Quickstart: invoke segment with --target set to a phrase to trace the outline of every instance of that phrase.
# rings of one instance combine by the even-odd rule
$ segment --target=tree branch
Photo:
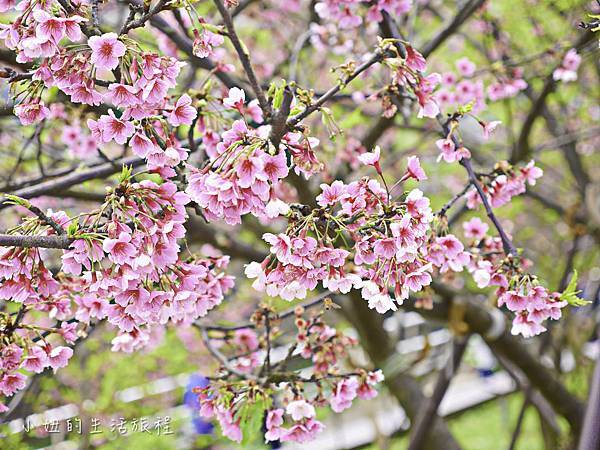
[[[449,37],[453,35],[472,14],[480,7],[481,7],[486,0],[468,0],[449,23],[430,41],[422,47],[421,52],[425,58],[426,58],[443,44]]]
[[[69,248],[74,239],[64,235],[56,236],[40,236],[18,235],[0,234],[0,246],[9,247],[38,248],[67,249]]]
[[[225,6],[222,0],[213,0],[222,17],[228,32],[228,36],[232,43],[239,57],[241,63],[247,76],[265,117],[265,119],[271,116],[271,107],[258,81],[251,63],[249,57],[248,51],[244,45],[240,40],[236,32],[231,15]]]
[[[122,165],[137,167],[144,163],[144,159],[135,156],[131,156],[108,163],[101,164],[89,169],[78,172],[74,172],[51,180],[17,190],[11,193],[12,194],[22,198],[28,199],[48,194],[50,192],[55,193],[90,180],[98,178],[104,178],[114,174],[121,170]],[[0,202],[0,210],[11,205],[3,198]]]
[[[290,118],[287,122],[288,128],[294,128],[297,124],[322,106],[331,98],[336,94],[344,87],[363,72],[375,64],[383,60],[383,55],[381,52],[377,51],[370,59],[363,63],[351,74],[344,80],[331,88],[303,111],[295,116]]]

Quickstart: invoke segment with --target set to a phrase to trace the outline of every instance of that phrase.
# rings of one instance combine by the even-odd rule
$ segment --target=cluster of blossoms
[[[0,313],[0,333],[3,337],[0,346],[0,393],[4,396],[9,397],[26,386],[28,377],[22,372],[39,373],[48,367],[55,370],[66,366],[73,353],[72,349],[63,345],[57,345],[58,340],[68,344],[73,344],[77,338],[76,323],[67,321],[71,315],[68,298],[69,290],[59,283],[45,265],[42,259],[40,250],[36,248],[24,248],[8,247],[0,249],[0,300],[11,300],[19,305],[19,312],[11,313]],[[25,235],[54,235],[55,231],[45,227],[37,218],[27,217],[19,228]],[[21,323],[29,311],[37,311],[46,313],[48,319],[40,324]],[[68,217],[62,212],[49,212],[47,216],[62,228],[68,221]],[[0,412],[6,411],[7,407],[0,401]],[[58,320],[57,326],[51,327],[53,319]],[[50,336],[58,338],[53,340]]]
[[[548,319],[558,320],[561,316],[561,309],[569,303],[561,298],[561,294],[557,292],[551,292],[540,284],[535,277],[522,271],[519,266],[524,265],[527,261],[520,261],[518,257],[503,257],[502,244],[500,238],[487,236],[489,226],[478,218],[474,218],[463,224],[465,236],[472,241],[471,251],[472,257],[468,268],[479,288],[493,286],[497,287],[495,294],[498,299],[498,307],[505,307],[514,314],[512,333],[530,337],[535,336],[547,330],[542,323]]]
[[[277,362],[265,359],[258,376],[265,379],[259,384],[254,380],[228,380],[227,375],[195,389],[199,398],[201,416],[205,418],[216,418],[225,436],[238,442],[244,438],[242,429],[247,427],[248,422],[256,422],[257,417],[264,418],[264,441],[291,441],[302,443],[312,440],[325,426],[316,419],[316,408],[328,406],[335,412],[340,412],[350,407],[355,398],[370,399],[378,395],[374,387],[384,379],[381,371],[369,372],[362,370],[344,374],[340,372],[340,367],[349,349],[357,344],[354,339],[326,325],[323,321],[321,312],[307,318],[303,318],[304,308],[297,308],[294,312],[296,332],[296,340],[290,344],[286,358]],[[233,352],[243,354],[245,359],[249,349],[258,351],[260,345],[253,330],[237,330],[233,336]],[[287,365],[294,358],[311,359],[311,373],[301,375],[287,371]],[[282,402],[282,407],[275,407],[275,402]],[[240,357],[235,357],[230,361],[234,362]],[[268,329],[266,333],[274,334]]]
[[[41,99],[44,88],[56,87],[70,97],[71,102],[94,106],[104,103],[119,109],[109,111],[98,119],[86,121],[92,135],[75,131],[76,123],[66,130],[65,139],[72,135],[83,139],[68,142],[75,156],[87,156],[101,146],[113,141],[120,145],[129,144],[136,155],[148,159],[148,168],[171,178],[175,173],[171,168],[187,158],[187,152],[164,132],[162,136],[156,131],[147,136],[145,130],[159,130],[166,121],[173,127],[192,124],[198,115],[192,104],[192,100],[186,93],[177,99],[170,99],[167,92],[174,87],[183,64],[175,58],[144,51],[126,37],[111,33],[92,35],[86,31],[87,45],[80,44],[69,47],[58,44],[64,37],[73,42],[81,40],[83,36],[80,25],[88,20],[76,15],[68,15],[60,8],[46,10],[41,2],[21,2],[18,9],[24,12],[10,25],[3,25],[0,35],[7,47],[18,52],[18,62],[26,63],[34,60],[38,63],[29,80],[24,81],[26,87],[17,95],[15,112],[24,126],[50,118],[50,111]],[[103,81],[103,77],[115,75],[116,81]],[[165,145],[159,145],[156,140],[166,140]]]
[[[232,277],[224,275],[223,270],[228,265],[228,257],[201,259],[180,257],[178,240],[185,236],[184,223],[187,217],[185,206],[189,201],[187,195],[177,190],[175,183],[167,182],[159,185],[147,180],[135,184],[126,180],[109,193],[99,215],[89,216],[82,226],[91,225],[104,215],[108,218],[99,229],[102,236],[76,240],[69,251],[63,255],[63,272],[81,279],[73,279],[74,300],[77,305],[76,319],[82,322],[105,318],[119,329],[119,334],[112,343],[115,350],[133,351],[147,343],[152,326],[171,322],[189,324],[223,301],[224,295],[233,285]]]
[[[61,52],[60,41],[65,38],[75,43],[82,38],[81,24],[88,20],[76,14],[69,14],[61,6],[52,11],[50,5],[34,1],[25,1],[18,4],[18,10],[22,13],[9,25],[3,24],[0,29],[0,36],[7,48],[17,51],[17,62],[26,63],[38,58],[50,58]],[[15,6],[14,2],[1,9],[5,11]]]
[[[553,73],[554,80],[566,82],[575,81],[577,80],[577,71],[581,62],[581,56],[578,54],[576,49],[570,49],[565,55],[561,64]]]
[[[25,126],[53,117],[53,110],[42,102],[43,89],[54,87],[73,102],[94,107],[104,104],[100,117],[86,120],[87,130],[77,121],[66,121],[61,136],[72,155],[81,159],[114,142],[146,160],[148,170],[163,179],[160,183],[122,178],[99,209],[74,221],[62,212],[46,214],[51,222],[29,217],[15,230],[26,237],[67,233],[74,240],[62,256],[62,271],[56,276],[44,266],[43,253],[35,248],[0,248],[0,300],[10,300],[23,308],[18,313],[0,313],[0,393],[9,397],[27,384],[23,371],[38,373],[49,367],[55,370],[68,364],[77,335],[103,319],[117,329],[112,350],[131,352],[147,346],[167,323],[189,325],[222,302],[234,279],[224,273],[230,259],[226,256],[183,257],[178,240],[185,238],[186,205],[193,201],[208,220],[222,220],[231,225],[239,224],[247,213],[264,220],[286,215],[288,222],[285,232],[263,234],[271,253],[265,260],[247,265],[246,272],[256,290],[290,301],[303,298],[318,287],[345,294],[354,289],[380,314],[393,311],[413,293],[423,292],[436,273],[469,271],[479,287],[497,286],[498,305],[514,312],[513,333],[531,337],[545,330],[543,321],[559,318],[566,301],[539,285],[535,278],[522,272],[516,256],[501,257],[502,241],[487,236],[487,225],[475,219],[465,224],[465,235],[474,241],[468,249],[454,236],[437,232],[429,200],[418,188],[394,197],[384,181],[378,148],[370,154],[353,142],[353,152],[340,158],[356,168],[359,162],[374,167],[384,184],[367,177],[348,183],[338,181],[322,185],[316,208],[283,203],[283,182],[291,169],[307,178],[324,168],[313,150],[319,143],[303,125],[287,128],[275,139],[257,100],[247,102],[244,90],[232,87],[213,111],[201,110],[212,98],[207,82],[200,94],[170,96],[184,65],[177,60],[178,47],[162,35],[159,45],[165,56],[147,51],[127,36],[87,29],[87,19],[52,2],[21,1],[15,22],[0,26],[0,37],[9,49],[18,51],[17,63],[35,63],[35,69],[18,83],[26,88],[16,96],[15,114]],[[296,335],[283,360],[271,361],[271,347],[279,336],[267,313],[254,324],[267,334],[262,338],[252,329],[236,329],[221,341],[234,355],[224,361],[221,374],[198,391],[201,416],[218,420],[225,436],[241,442],[243,424],[264,417],[265,441],[308,442],[324,427],[316,418],[316,407],[329,406],[335,413],[349,408],[355,398],[372,399],[383,376],[380,371],[342,373],[342,362],[356,341],[322,322],[322,314],[305,319],[300,308],[295,315]],[[510,69],[488,88],[476,77],[476,65],[464,57],[456,63],[458,73],[426,74],[426,59],[409,44],[381,40],[379,60],[391,69],[391,84],[374,95],[383,97],[384,116],[394,117],[400,99],[416,98],[418,117],[437,118],[444,107],[473,111],[484,110],[486,102],[512,97],[527,86],[519,69]],[[352,41],[337,43],[337,29],[358,28],[364,21],[377,22],[409,12],[413,0],[318,0],[314,7],[320,18],[337,23],[312,24],[310,42],[342,54],[352,48]],[[483,188],[492,206],[501,206],[536,182],[543,172],[532,163],[518,170],[500,164]],[[201,20],[193,30],[191,52],[198,58],[215,58],[214,72],[233,71],[233,66],[220,62],[224,31]],[[189,153],[176,136],[178,127],[190,126],[190,150],[195,146],[194,131],[200,131],[207,159],[201,167],[185,166]],[[451,164],[472,156],[452,135],[454,127],[446,137],[437,142],[443,160]],[[556,80],[573,81],[581,59],[572,49],[554,74]],[[417,157],[411,156],[397,186],[411,178],[419,182],[427,178]],[[293,358],[309,361],[311,375],[287,369]],[[486,139],[499,122],[480,122]],[[472,209],[482,201],[473,190],[466,195]],[[296,89],[296,96],[306,106],[319,107]],[[0,0],[0,11],[14,7],[14,0]],[[46,313],[42,321],[27,314],[31,310]],[[186,15],[178,19],[187,27],[194,22]],[[209,128],[209,122],[226,124],[216,131]],[[291,1],[283,7],[293,11],[298,2]],[[83,1],[73,11],[84,11],[87,6]],[[76,45],[58,45],[66,40]]]
[[[315,10],[322,19],[334,22],[342,29],[353,28],[360,26],[363,22],[360,9],[369,6],[366,15],[366,21],[371,22],[382,22],[384,12],[394,17],[405,14],[410,11],[412,4],[412,0],[377,0],[372,2],[367,0],[319,0],[315,5]]]
[[[441,76],[441,88],[435,92],[435,98],[440,107],[449,109],[470,104],[474,112],[480,112],[486,108],[486,99],[493,102],[507,98],[512,98],[527,87],[527,83],[522,78],[522,70],[518,68],[513,68],[505,72],[486,88],[482,79],[475,80],[477,73],[477,66],[467,58],[462,58],[456,61],[456,72],[444,72]]]
[[[258,217],[272,218],[286,212],[288,208],[277,196],[276,191],[281,180],[289,174],[287,153],[289,154],[296,173],[301,173],[308,177],[321,167],[312,149],[318,144],[318,140],[306,137],[300,132],[289,132],[284,135],[277,150],[269,140],[271,126],[260,126],[255,129],[249,127],[246,120],[239,119],[234,121],[230,129],[224,131],[220,137],[211,132],[206,147],[209,158],[204,167],[200,169],[189,166],[188,185],[186,192],[190,198],[205,210],[205,215],[208,220],[222,219],[230,225],[239,224],[243,215],[252,214]],[[228,108],[249,116],[256,122],[262,122],[262,113],[255,99],[246,106],[244,91],[238,88],[232,88],[222,103]]]
[[[384,61],[392,70],[392,85],[394,89],[400,92],[407,90],[411,91],[415,95],[419,108],[417,116],[420,118],[425,117],[434,118],[440,113],[440,109],[435,97],[435,90],[441,82],[441,77],[439,73],[424,74],[426,67],[426,60],[418,51],[409,45],[405,46],[406,54],[405,58],[389,58]],[[396,113],[397,109],[396,103],[392,101],[389,97],[385,97],[384,102],[384,115],[391,117]]]
[[[61,138],[62,142],[66,145],[72,157],[83,160],[97,155],[98,143],[94,137],[90,134],[86,133],[79,123],[76,122],[69,125],[64,126],[62,131]]]
[[[396,302],[401,304],[413,292],[418,292],[431,283],[433,269],[460,271],[470,260],[461,243],[453,235],[435,236],[431,228],[433,217],[429,201],[420,190],[415,189],[406,194],[401,201],[390,201],[388,194],[375,179],[364,178],[347,185],[340,181],[321,185],[322,192],[317,198],[319,209],[294,208],[288,215],[289,222],[286,232],[276,235],[268,233],[262,237],[270,246],[271,255],[261,263],[255,262],[246,266],[246,276],[257,279],[252,283],[255,289],[288,300],[303,298],[320,283],[332,292],[348,293],[351,289],[360,289],[363,298],[369,302],[369,307],[381,313],[397,309]],[[410,178],[425,179],[417,157],[411,157],[403,180]],[[378,152],[361,154],[360,160],[378,168]]]
[[[513,197],[525,193],[527,185],[534,186],[539,178],[543,175],[543,170],[535,165],[533,160],[526,165],[520,168],[512,168],[509,164],[505,162],[497,164],[497,168],[492,174],[488,175],[489,181],[482,186],[484,192],[493,207],[499,207],[509,202]],[[471,209],[476,208],[481,202],[480,196],[472,189],[467,195],[467,206]]]
[[[33,373],[40,373],[49,367],[55,370],[66,366],[74,351],[66,346],[53,345],[46,341],[37,344],[27,340],[32,338],[26,332],[14,336],[14,342],[2,346],[0,350],[0,394],[6,397],[10,397],[16,392],[25,388],[27,383],[27,377],[22,371]],[[62,337],[71,345],[77,338],[72,326],[69,330],[63,329]],[[7,411],[8,407],[0,402],[0,413]]]
[[[201,26],[199,31],[196,27],[193,32],[194,36],[193,49],[193,54],[200,58],[205,58],[214,57],[216,53],[214,48],[221,46],[224,42],[223,36],[214,32],[216,30],[211,30],[208,25],[201,20],[200,24]]]
[[[158,332],[167,323],[189,324],[222,302],[224,296],[233,285],[233,277],[224,274],[229,260],[227,256],[204,258],[190,257],[182,258],[177,240],[185,236],[184,223],[187,217],[185,206],[190,199],[170,181],[159,185],[151,181],[133,182],[127,178],[107,194],[105,202],[97,212],[83,216],[79,224],[70,220],[63,212],[47,213],[48,220],[74,237],[72,244],[62,255],[62,272],[56,277],[46,268],[37,248],[5,248],[0,251],[0,298],[21,304],[24,309],[46,312],[46,322],[34,324],[26,314],[23,323],[15,323],[10,316],[4,317],[0,332],[14,337],[25,357],[22,367],[27,370],[31,367],[41,370],[48,366],[56,369],[65,365],[72,352],[69,347],[53,347],[43,336],[40,345],[35,344],[32,336],[38,339],[40,331],[61,336],[68,344],[75,341],[77,324],[88,324],[105,319],[119,330],[113,341],[113,350],[130,352],[149,344],[154,332]],[[15,230],[25,235],[56,234],[55,228],[37,218],[29,217]],[[15,389],[24,387],[22,376],[11,372],[6,368],[6,387],[1,390],[6,395],[12,394]],[[10,368],[19,368],[19,364],[10,364]]]

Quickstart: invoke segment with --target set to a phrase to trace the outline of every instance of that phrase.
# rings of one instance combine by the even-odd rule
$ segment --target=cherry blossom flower
[[[48,355],[41,347],[37,346],[32,346],[29,353],[23,362],[23,368],[31,372],[37,373],[41,373],[45,368],[48,364]]]
[[[16,105],[14,108],[15,115],[19,117],[22,125],[29,125],[34,123],[39,122],[48,117],[50,112],[48,108],[45,106],[44,102],[38,100],[30,103]]]
[[[577,80],[577,70],[581,62],[581,56],[578,54],[576,49],[570,49],[565,55],[561,66],[554,70],[553,75],[553,79],[557,81],[569,82]]]
[[[283,418],[284,410],[280,408],[276,408],[268,411],[266,418],[265,424],[267,431],[265,434],[265,441],[275,441],[280,439],[284,434],[286,430],[281,427],[284,422]]]
[[[413,178],[418,181],[423,181],[428,179],[427,176],[421,166],[419,158],[415,156],[409,156],[407,160],[407,167],[406,171],[401,180],[405,180],[409,178]]]
[[[228,96],[223,99],[223,104],[228,107],[233,109],[237,109],[241,113],[242,113],[245,100],[245,94],[244,90],[236,87],[232,87],[228,92]]]
[[[103,142],[109,142],[114,139],[116,143],[123,145],[127,142],[128,138],[134,134],[135,129],[132,123],[126,120],[117,119],[113,111],[114,110],[109,110],[107,115],[101,116],[97,124],[100,135]]]
[[[48,355],[48,364],[52,369],[56,370],[59,368],[65,367],[68,363],[73,354],[73,350],[71,348],[63,346],[59,346],[51,349]]]
[[[155,145],[144,133],[138,132],[134,134],[129,143],[134,153],[139,157],[144,158],[155,149]]]
[[[466,237],[479,240],[483,239],[490,227],[485,223],[478,217],[475,217],[467,222],[463,222],[463,227]]]
[[[191,106],[192,100],[188,94],[183,94],[177,101],[172,111],[168,116],[169,123],[174,126],[187,125],[191,125],[193,121],[197,116],[197,110]]]
[[[88,44],[92,50],[90,61],[93,64],[99,69],[111,70],[116,69],[119,63],[119,58],[125,55],[126,51],[126,46],[119,40],[116,33],[106,33],[100,36],[93,36],[88,39]]]
[[[194,35],[193,50],[194,55],[200,58],[208,58],[214,56],[214,48],[223,44],[224,40],[223,36],[212,32],[204,28],[201,33],[196,29],[193,30]]]
[[[471,77],[474,75],[476,67],[474,63],[467,58],[465,57],[456,61],[456,66],[461,75],[465,77]]]
[[[116,106],[123,107],[132,106],[139,103],[139,99],[137,95],[139,90],[132,86],[124,84],[118,83],[111,83],[108,88],[108,94],[106,98],[110,101]]]
[[[117,239],[108,238],[103,241],[103,249],[108,255],[111,260],[117,264],[126,264],[137,252],[135,246],[131,242],[132,238],[131,235],[125,232],[121,232]]]
[[[332,410],[338,413],[350,407],[354,399],[357,395],[359,385],[357,380],[353,377],[344,379],[338,382],[329,400]]]
[[[484,139],[488,140],[491,134],[502,122],[500,121],[492,121],[490,122],[482,122],[481,124],[483,128],[483,135]]]
[[[298,421],[304,418],[311,418],[315,417],[316,412],[314,407],[303,399],[299,400],[296,400],[289,403],[286,408],[286,413],[290,415],[294,421]]]
[[[362,154],[358,156],[360,162],[365,165],[369,165],[374,166],[377,172],[381,174],[382,171],[379,163],[381,150],[379,146],[375,146],[372,152]]]

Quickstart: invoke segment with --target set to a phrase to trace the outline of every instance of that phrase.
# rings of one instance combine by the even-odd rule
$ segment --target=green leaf
[[[472,101],[464,105],[462,105],[458,107],[457,111],[460,115],[464,115],[468,113],[472,110],[474,105],[474,101]]]
[[[576,270],[575,270],[568,285],[561,295],[559,300],[568,302],[571,306],[580,307],[592,302],[579,298],[578,295],[581,291],[576,289],[577,285],[578,274]]]
[[[263,397],[254,402],[248,402],[243,405],[239,413],[240,423],[240,427],[243,435],[242,446],[245,447],[249,444],[257,439],[257,437],[261,435],[261,430],[265,411],[268,407]]]
[[[70,237],[74,237],[77,232],[79,228],[79,225],[77,221],[72,221],[69,225],[67,229],[67,235]]]
[[[122,170],[122,171],[119,178],[120,182],[123,182],[127,180],[131,177],[133,170],[133,166],[131,166],[123,165]]]
[[[9,201],[6,203],[8,203],[25,207],[25,208],[29,209],[31,205],[29,201],[23,198],[14,195],[8,194],[4,194],[5,198]]]
[[[284,87],[277,87],[274,94],[273,101],[273,107],[274,109],[278,109],[281,107],[283,100]]]

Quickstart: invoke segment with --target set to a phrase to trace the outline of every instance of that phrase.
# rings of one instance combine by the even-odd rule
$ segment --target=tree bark
[[[404,373],[386,373],[386,364],[396,351],[394,343],[383,327],[384,316],[368,308],[367,302],[362,298],[359,291],[353,290],[347,297],[348,302],[344,305],[343,312],[359,334],[361,344],[375,366],[383,369],[385,377],[384,383],[391,393],[398,401],[413,424],[421,408],[427,401],[427,397],[423,394],[419,382],[411,376]],[[422,450],[460,450],[460,446],[451,434],[444,421],[434,413]]]
[[[506,326],[503,315],[500,311],[496,314],[478,302],[469,301],[463,319],[468,326],[470,331],[481,335],[494,353],[510,361],[522,371],[529,381],[548,401],[557,413],[563,416],[569,422],[572,432],[578,435],[582,428],[585,405],[566,389],[559,379],[533,355],[523,344],[520,339],[512,335]],[[435,303],[432,310],[415,309],[412,302],[407,302],[406,309],[417,311],[428,319],[448,320],[450,309],[454,296],[454,291],[436,284],[434,288],[441,296],[444,301]]]

